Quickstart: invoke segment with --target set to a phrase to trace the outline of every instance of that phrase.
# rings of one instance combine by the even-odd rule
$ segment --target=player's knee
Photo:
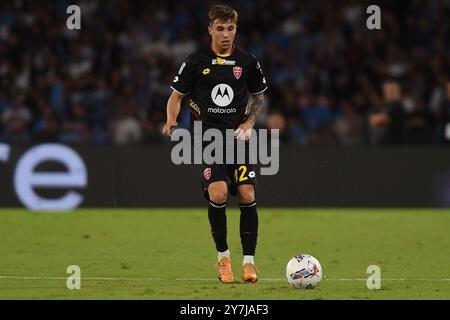
[[[209,197],[211,201],[218,204],[225,203],[227,200],[228,193],[226,183],[219,183],[210,185],[208,189]]]
[[[221,204],[226,202],[227,200],[227,192],[221,191],[215,191],[209,193],[210,200],[214,202],[214,203]]]
[[[239,203],[243,204],[247,204],[251,203],[255,201],[255,191],[253,185],[245,185],[245,187],[241,186],[238,190]]]

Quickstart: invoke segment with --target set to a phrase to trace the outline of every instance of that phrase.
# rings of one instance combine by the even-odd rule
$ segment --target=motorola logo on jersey
[[[223,84],[219,84],[214,87],[211,93],[211,98],[214,103],[218,106],[223,107],[230,105],[233,100],[234,97],[234,93],[232,89],[229,85],[225,84],[221,83]]]
[[[223,114],[236,113],[237,111],[237,109],[236,108],[232,108],[224,109],[220,108],[216,107],[218,108],[209,108],[206,110],[210,113],[218,113]]]

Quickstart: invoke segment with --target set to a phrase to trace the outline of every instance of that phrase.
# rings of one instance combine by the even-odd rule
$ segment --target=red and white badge
[[[205,169],[203,173],[205,179],[208,180],[210,179],[211,175],[211,167],[210,169],[209,167]]]
[[[233,67],[233,72],[236,79],[239,79],[241,76],[242,72],[242,68],[237,66],[235,67]]]

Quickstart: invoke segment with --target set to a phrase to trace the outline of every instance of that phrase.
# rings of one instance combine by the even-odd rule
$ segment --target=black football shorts
[[[245,144],[245,153],[243,161],[238,161],[237,157],[238,149],[237,144],[233,144],[232,148],[234,149],[232,153],[234,156],[234,163],[225,163],[227,159],[227,150],[228,146],[224,144],[223,149],[223,158],[222,160],[223,164],[208,164],[204,163],[197,165],[201,178],[201,185],[204,196],[209,201],[208,187],[212,182],[225,181],[228,185],[228,193],[233,196],[236,196],[237,192],[237,186],[245,184],[253,184],[256,188],[256,175],[255,164],[250,163],[250,153],[254,154],[255,150],[250,150],[250,145],[248,141]],[[202,146],[202,153],[207,144],[203,143]]]
[[[198,166],[201,176],[201,185],[205,198],[209,201],[208,187],[210,183],[218,181],[225,181],[228,185],[228,191],[230,195],[235,196],[237,192],[237,186],[245,184],[253,184],[256,188],[256,174],[255,165],[251,164],[210,164],[212,165],[202,164]]]

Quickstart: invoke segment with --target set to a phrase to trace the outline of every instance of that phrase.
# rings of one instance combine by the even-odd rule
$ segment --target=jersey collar
[[[223,55],[215,52],[212,46],[212,44],[210,44],[210,49],[213,54],[219,57],[223,58],[231,56],[234,52],[236,48],[235,44],[233,43],[232,49],[230,53],[226,55]]]

